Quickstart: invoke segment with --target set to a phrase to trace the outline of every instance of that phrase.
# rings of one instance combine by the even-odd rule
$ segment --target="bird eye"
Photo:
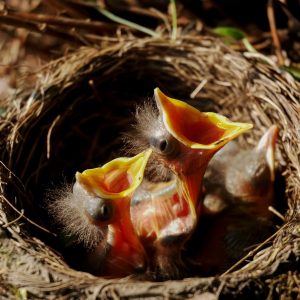
[[[89,218],[92,223],[103,222],[107,222],[111,219],[112,219],[114,213],[114,209],[111,201],[106,199],[98,198],[93,198],[89,199],[87,204],[86,207],[86,212]]]
[[[171,157],[176,156],[176,155],[178,152],[178,142],[174,139],[171,137],[166,138],[164,137],[155,137],[150,140],[150,145],[155,149],[153,150],[165,156]]]
[[[158,143],[158,147],[161,152],[166,152],[166,151],[168,148],[168,141],[166,140],[160,140]]]

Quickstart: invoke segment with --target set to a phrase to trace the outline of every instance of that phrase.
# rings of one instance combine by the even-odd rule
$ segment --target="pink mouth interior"
[[[168,113],[173,129],[184,136],[189,140],[196,143],[206,145],[211,144],[219,140],[225,134],[226,130],[218,127],[212,123],[209,119],[202,116],[196,115],[191,116],[190,114],[182,114],[182,108],[172,107],[172,110]]]
[[[132,182],[132,176],[127,172],[120,172],[120,170],[113,170],[104,175],[104,176],[103,180],[99,182],[99,184],[103,190],[104,191],[110,193],[119,193],[129,188]]]

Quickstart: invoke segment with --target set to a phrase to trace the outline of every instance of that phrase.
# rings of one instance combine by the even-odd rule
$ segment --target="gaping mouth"
[[[105,263],[109,273],[123,276],[131,273],[133,269],[143,268],[146,262],[144,249],[134,231],[130,217],[130,202],[132,194],[142,182],[145,168],[152,151],[153,150],[149,149],[131,158],[123,157],[115,159],[99,168],[89,169],[81,173],[77,172],[76,177],[77,182],[84,187],[87,192],[93,195],[92,200],[97,200],[96,205],[98,205],[100,200],[103,205],[99,209],[92,206],[90,211],[95,212],[96,220],[92,213],[90,218],[94,219],[92,223],[97,226],[109,225],[107,242],[111,247],[110,252],[111,258]],[[108,210],[113,202],[112,213]]]
[[[153,151],[149,149],[131,158],[123,157],[115,159],[109,162],[101,167],[87,170],[81,173],[77,172],[76,175],[76,179],[80,184],[84,186],[87,191],[99,197],[106,199],[118,199],[127,197],[135,191],[142,181],[145,168],[148,160],[152,152]]]
[[[202,112],[182,101],[168,97],[159,90],[157,87],[154,92],[156,102],[162,116],[164,124],[169,132],[178,140],[186,146],[193,149],[218,149],[242,133],[253,127],[252,124],[246,123],[233,122],[223,116],[216,113],[208,112]]]
[[[171,166],[177,174],[179,178],[179,185],[178,190],[183,197],[188,203],[192,218],[195,221],[199,212],[199,196],[201,192],[201,182],[207,165],[211,157],[223,146],[231,140],[238,136],[252,127],[252,124],[246,123],[233,122],[220,114],[209,112],[202,112],[182,101],[171,98],[163,94],[157,87],[154,92],[156,102],[166,128],[172,136],[186,147],[184,151],[184,158],[182,162],[175,161],[169,162]]]

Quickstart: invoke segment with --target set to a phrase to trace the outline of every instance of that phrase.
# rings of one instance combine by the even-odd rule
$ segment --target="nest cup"
[[[245,296],[260,298],[279,294],[292,298],[298,287],[297,283],[300,253],[299,208],[300,184],[299,140],[300,85],[287,73],[280,70],[269,58],[259,54],[234,52],[218,40],[210,37],[181,36],[177,41],[148,38],[109,41],[98,48],[83,48],[48,65],[44,68],[34,91],[21,91],[6,103],[6,112],[1,118],[1,209],[0,213],[1,231],[1,249],[5,258],[0,261],[0,294],[7,297],[23,293],[44,299],[62,296],[67,298],[80,297],[87,299],[123,297],[137,297],[186,298],[198,295]],[[105,279],[75,270],[74,256],[70,255],[63,258],[57,237],[45,231],[58,232],[46,210],[47,191],[65,182],[72,183],[76,172],[102,164],[119,155],[122,144],[120,137],[121,133],[128,130],[133,121],[133,114],[136,104],[153,95],[153,89],[158,86],[169,96],[185,100],[204,111],[218,111],[233,120],[253,123],[255,127],[240,139],[241,143],[255,145],[265,130],[273,124],[279,126],[280,133],[276,153],[278,177],[284,178],[283,192],[278,201],[279,209],[286,216],[276,234],[260,249],[250,255],[245,263],[226,275],[213,278],[191,278],[180,281],[155,282],[137,281],[133,278]],[[75,248],[74,252],[81,253]]]

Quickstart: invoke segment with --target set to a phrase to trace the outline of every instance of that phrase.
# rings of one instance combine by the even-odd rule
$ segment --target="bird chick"
[[[141,150],[149,147],[153,150],[152,161],[155,161],[155,166],[163,166],[159,169],[171,171],[174,179],[167,182],[159,189],[145,183],[140,187],[133,198],[131,209],[133,226],[153,259],[153,268],[162,279],[179,278],[183,265],[181,261],[180,254],[185,242],[194,230],[196,226],[200,212],[199,196],[201,192],[201,184],[203,175],[210,159],[221,147],[245,131],[251,128],[251,124],[232,122],[217,113],[203,113],[184,102],[167,97],[157,88],[154,92],[158,113],[150,105],[146,106],[144,111],[138,109],[136,130],[131,136],[127,134],[127,142],[133,150]]]
[[[97,275],[103,275],[113,277],[120,277],[143,271],[147,268],[147,259],[145,251],[137,236],[131,223],[130,210],[130,203],[132,195],[142,181],[145,167],[152,150],[148,150],[131,158],[121,157],[111,161],[101,167],[87,170],[81,173],[76,173],[76,181],[71,192],[55,200],[50,206],[50,210],[56,219],[63,225],[65,233],[74,236],[92,249],[88,254],[85,263],[87,264],[86,269]]]
[[[203,183],[205,192],[204,202],[204,211],[210,213],[219,212],[229,205],[235,204],[239,205],[244,204],[247,208],[247,214],[251,212],[256,215],[269,215],[268,207],[273,204],[273,195],[275,175],[275,147],[278,134],[278,126],[272,125],[261,138],[255,148],[249,149],[244,149],[239,146],[237,142],[232,141],[228,144],[215,155],[209,164],[205,174]]]
[[[275,156],[275,148],[278,132],[277,126],[272,126],[263,135],[254,149],[241,149],[237,143],[232,142],[223,148],[211,161],[208,167],[208,171],[205,176],[204,184],[206,191],[203,204],[204,215],[188,247],[187,256],[192,257],[199,267],[200,272],[207,276],[222,272],[247,253],[254,245],[263,241],[274,231],[273,216],[268,209],[269,205],[274,205]]]

